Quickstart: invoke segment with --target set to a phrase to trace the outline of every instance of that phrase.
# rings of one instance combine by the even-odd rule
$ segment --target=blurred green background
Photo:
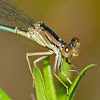
[[[36,20],[37,21],[42,21],[52,29],[55,31],[55,32],[60,38],[68,43],[72,37],[76,36],[79,37],[80,41],[81,41],[80,54],[77,58],[73,59],[71,59],[73,64],[77,65],[80,69],[84,68],[85,66],[90,64],[93,63],[98,65],[95,67],[90,68],[84,76],[80,83],[76,92],[76,94],[74,100],[100,100],[100,8],[100,1],[98,0],[7,0],[22,10],[32,18]],[[28,52],[32,52],[47,51],[47,49],[43,47],[42,47],[36,43],[21,36],[11,34],[7,32],[0,31],[0,86],[9,96],[15,100],[31,100],[31,95],[34,94],[35,96],[35,92],[32,86],[32,78],[25,58],[25,54]],[[73,74],[73,81],[76,76],[76,74]],[[13,23],[12,21],[9,25],[10,25],[14,24]]]

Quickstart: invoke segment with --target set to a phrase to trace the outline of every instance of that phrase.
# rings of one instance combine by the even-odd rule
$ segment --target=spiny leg
[[[44,55],[50,55],[54,53],[52,52],[48,51],[50,52],[40,52],[30,53],[26,53],[26,58],[29,68],[31,74],[33,79],[33,88],[34,86],[34,77],[33,73],[29,59],[30,56],[41,55],[39,56]],[[38,58],[36,61],[35,59],[34,65],[38,62],[46,57],[47,56],[45,56]]]
[[[62,74],[70,84],[72,84],[71,80],[68,78],[66,74],[62,71],[61,67],[63,60],[62,56],[60,55],[59,54],[58,64],[58,68]]]
[[[68,94],[68,86],[60,79],[56,73],[56,68],[58,60],[58,54],[56,54],[55,61],[53,68],[53,73],[56,78],[64,85],[67,91],[67,96]]]
[[[59,69],[62,71],[69,71],[78,73],[80,76],[80,74],[77,70],[73,70],[72,68],[72,70],[68,69]]]
[[[37,67],[36,63],[37,63],[43,59],[47,57],[48,56],[43,56],[41,57],[40,57],[37,59],[33,61],[35,67]]]
[[[26,59],[28,64],[29,69],[33,79],[34,80],[34,77],[31,66],[30,62],[28,57],[30,57],[26,55]],[[35,86],[33,85],[33,88]],[[34,82],[33,80],[33,82],[34,85]]]
[[[74,64],[70,63],[71,66],[77,70],[82,70],[74,65]]]
[[[71,64],[69,65],[77,70],[72,70],[62,69],[61,70],[71,71],[75,72],[80,75],[80,72],[78,70],[82,70],[80,69],[68,61],[68,58],[66,58],[66,62],[69,64]]]
[[[56,68],[58,60],[58,54],[56,54],[54,64],[53,68],[53,72],[57,73],[56,72]]]
[[[67,96],[68,94],[68,87],[57,75],[53,70],[53,72],[54,76],[64,85],[67,91]]]
[[[35,67],[37,67],[36,63],[42,60],[48,56],[43,56],[41,57],[40,57],[37,59],[33,61]],[[34,86],[34,78],[33,80],[33,88]]]
[[[81,70],[73,64],[68,61],[68,58],[66,58],[66,62],[71,65],[71,67],[75,68],[77,70]]]
[[[73,70],[61,69],[62,59],[62,58],[59,54],[58,66],[59,69],[63,76],[67,79],[70,84],[72,84],[72,82],[71,81],[63,71],[63,70],[76,72],[79,74],[80,74],[77,70]],[[78,68],[76,67],[75,67],[76,69]],[[69,64],[71,64],[70,62]]]
[[[67,79],[69,83],[72,84],[71,80],[69,79],[65,73],[61,70],[60,71],[62,74],[66,79],[66,81]]]

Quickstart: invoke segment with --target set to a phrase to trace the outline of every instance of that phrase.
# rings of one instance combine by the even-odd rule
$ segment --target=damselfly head
[[[70,42],[69,45],[70,47],[71,45],[73,53],[72,56],[75,57],[79,55],[80,40],[76,37],[73,37]]]
[[[62,50],[62,55],[67,58],[71,57],[73,53],[73,51],[71,47],[69,46],[65,46]]]

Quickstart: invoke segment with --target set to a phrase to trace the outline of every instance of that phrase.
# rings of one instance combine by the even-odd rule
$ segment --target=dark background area
[[[81,69],[85,67],[85,66],[93,63],[98,65],[95,67],[93,67],[88,70],[82,79],[78,87],[74,100],[100,100],[100,11],[99,9],[100,5],[100,1],[98,0],[7,0],[12,3],[18,8],[19,8],[29,15],[29,16],[37,21],[42,21],[52,29],[55,31],[55,32],[60,38],[68,43],[72,37],[76,36],[79,37],[80,41],[81,41],[80,54],[77,58],[73,59],[72,58],[72,63],[76,65]],[[30,40],[18,35],[11,34],[7,32],[0,31],[0,86],[12,99],[17,100],[31,100],[31,94],[36,92],[35,91],[32,87],[32,78],[25,58],[25,54],[28,52],[34,52],[47,51],[47,49]],[[9,25],[10,25],[14,24],[13,23],[12,21]],[[73,80],[76,76],[73,75]]]

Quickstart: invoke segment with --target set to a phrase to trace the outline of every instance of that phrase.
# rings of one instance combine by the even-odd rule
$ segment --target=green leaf
[[[57,98],[59,100],[65,100],[65,99],[67,92],[65,86],[60,83],[62,82],[58,82],[57,95],[58,93]],[[67,63],[65,57],[63,60],[61,69],[67,69],[67,70],[71,69],[70,66],[71,68],[70,64]],[[69,87],[70,84],[69,83],[66,79],[62,74],[63,73],[59,72],[58,75],[61,80]],[[72,75],[70,71],[63,70],[63,71],[70,80],[72,76]]]
[[[0,88],[0,100],[12,100],[4,91]]]
[[[43,81],[43,77],[38,67],[35,67],[33,68],[35,80],[35,86],[36,90],[37,100],[73,100],[74,95],[78,85],[80,81],[84,74],[88,69],[89,68],[93,66],[95,65],[93,64],[89,65],[84,68],[80,73],[80,75],[78,75],[69,89],[68,94],[67,96],[66,88],[60,83],[59,87],[58,88],[58,95],[56,98],[56,94],[53,82],[53,78],[51,70],[51,67],[49,62],[49,58],[47,57],[44,62],[43,75],[44,73],[44,79]],[[63,67],[61,68],[64,69],[67,67],[67,69],[71,69],[70,68],[69,64],[67,64],[65,58],[62,64]],[[67,80],[63,78],[66,78],[62,76],[61,73],[59,73],[59,77],[62,78],[64,83],[68,83],[66,84],[69,85]],[[68,78],[71,78],[71,72],[69,72],[65,71],[66,75],[67,73]]]
[[[87,66],[79,73],[81,74],[77,76],[70,88],[68,92],[69,95],[65,97],[67,98],[64,100],[73,100],[73,98],[75,94],[75,92],[80,81],[84,74],[88,69],[89,68],[93,66],[95,66],[95,64],[92,64]]]
[[[41,73],[38,67],[34,67],[33,70],[34,75],[35,79],[35,86],[36,92],[37,100],[47,100],[48,98],[45,86],[43,78]]]
[[[49,61],[49,57],[47,57],[44,62],[44,66],[43,70],[45,82],[47,92],[49,99],[50,100],[57,100],[56,93],[54,86],[53,77],[51,70],[51,67]]]
[[[49,57],[47,57],[44,62],[43,75],[44,73],[44,79],[43,81],[43,77],[38,67],[34,67],[33,70],[34,75],[35,79],[35,86],[36,90],[37,100],[57,100],[56,94],[53,81],[53,76],[51,71],[51,67],[49,61]]]

